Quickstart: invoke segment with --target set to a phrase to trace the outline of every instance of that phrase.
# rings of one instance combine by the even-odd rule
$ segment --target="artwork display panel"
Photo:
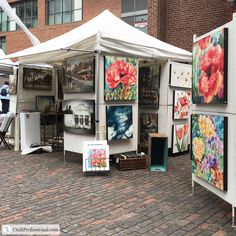
[[[95,91],[95,58],[93,56],[85,58],[77,57],[70,58],[63,62],[64,74],[65,74],[63,82],[63,88],[65,93],[91,93]]]
[[[63,76],[64,78],[63,74],[63,70],[61,69],[62,70],[57,70],[57,93],[58,99],[63,100],[64,96],[63,91]]]
[[[189,124],[187,123],[183,124],[172,125],[172,154],[182,153],[188,151],[189,133]]]
[[[66,100],[64,101],[63,102],[64,124],[64,131],[71,133],[78,134],[95,134],[95,101],[93,100]]]
[[[189,118],[190,113],[191,97],[191,92],[189,91],[178,90],[174,90],[173,93],[173,119],[176,120],[185,119]]]
[[[191,126],[191,141],[192,173],[195,175],[203,179],[218,189],[226,191],[227,189],[227,121],[228,121],[227,117],[216,115],[193,114],[191,118],[192,125]]]
[[[104,56],[105,67],[105,71],[104,92],[104,97],[105,101],[120,101],[135,100],[137,95],[137,80],[138,64],[138,60],[133,58],[129,58],[110,56]]]
[[[88,141],[83,143],[83,172],[102,171],[108,171],[110,170],[109,161],[109,147],[106,142],[107,141]]]
[[[227,70],[228,32],[228,28],[224,28],[216,31],[212,34],[199,40],[193,44],[193,81],[192,96],[194,104],[227,104]]]
[[[179,63],[174,63],[174,62],[170,64],[170,71],[169,76],[170,74],[169,82],[170,86],[177,87],[187,88],[191,88],[192,86],[192,66],[187,64]]]
[[[23,67],[23,87],[24,89],[41,90],[52,90],[52,70],[48,69],[38,68],[33,68]]]
[[[158,132],[158,114],[154,113],[140,113],[140,144],[144,146],[147,146],[148,144],[148,134],[150,133],[154,133]]]
[[[17,93],[17,80],[18,80],[16,75],[9,75],[9,94],[12,95],[18,94]]]
[[[159,98],[160,78],[161,66],[157,65],[150,65],[148,66],[143,66],[139,67],[139,105],[141,106],[158,108],[159,106]]]
[[[107,139],[108,141],[115,140],[124,140],[129,139],[133,137],[133,123],[132,110],[132,106],[107,106],[106,109],[107,130]]]
[[[36,110],[37,112],[46,113],[50,112],[50,108],[54,103],[55,105],[55,97],[53,96],[36,96]]]

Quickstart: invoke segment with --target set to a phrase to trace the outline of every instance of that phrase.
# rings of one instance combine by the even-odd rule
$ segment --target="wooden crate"
[[[146,167],[146,157],[140,157],[138,158],[129,158],[125,159],[119,158],[119,161],[117,163],[117,168],[120,170],[128,170],[141,169],[145,169]]]

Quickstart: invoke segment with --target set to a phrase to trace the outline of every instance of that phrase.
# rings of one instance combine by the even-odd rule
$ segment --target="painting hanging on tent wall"
[[[228,28],[222,28],[207,36],[193,43],[193,86],[192,90],[193,92],[192,96],[194,104],[227,104],[227,68]]]
[[[132,106],[107,106],[106,109],[107,130],[107,139],[108,141],[115,140],[123,140],[133,138],[133,125],[132,110]]]
[[[156,113],[140,113],[140,145],[145,146],[149,145],[148,144],[148,134],[150,133],[154,133],[158,132],[158,114]]]
[[[137,76],[138,64],[138,60],[133,58],[129,58],[110,56],[105,56],[104,58],[105,68],[105,72],[104,93],[104,97],[105,101],[116,101],[135,100],[137,95],[136,96],[137,90]]]
[[[191,141],[192,173],[195,175],[203,179],[215,187],[221,190],[227,190],[227,117],[217,115],[213,115],[193,114],[191,118],[192,125],[191,130]]]
[[[158,108],[159,104],[159,94],[160,80],[160,76],[161,66],[159,65],[155,65],[151,64],[153,65],[141,66],[139,68],[139,105],[145,107],[151,107]]]
[[[172,154],[182,153],[188,151],[189,135],[189,124],[187,123],[183,124],[173,125],[172,128]]]
[[[191,93],[190,91],[178,90],[174,90],[173,93],[173,118],[174,120],[185,119],[189,118],[190,112],[191,97]]]
[[[95,91],[95,58],[92,56],[84,58],[79,57],[75,57],[67,59],[63,64],[64,72],[63,89],[65,93],[90,93]]]
[[[169,85],[174,87],[191,88],[192,86],[192,65],[181,63],[171,62],[170,66],[169,79]]]
[[[52,90],[52,71],[51,69],[41,68],[37,68],[23,67],[23,87],[24,89],[41,90]]]
[[[36,111],[38,112],[45,113],[49,113],[51,109],[51,108],[55,103],[55,96],[36,96]]]
[[[62,69],[58,69],[60,70],[57,70],[57,96],[59,100],[63,100],[64,96],[63,91],[63,79],[64,75],[62,74],[64,74]]]
[[[15,75],[9,75],[9,93],[10,95],[14,95],[17,94],[17,76]]]
[[[95,134],[95,101],[93,100],[64,100],[63,103],[64,123],[64,131],[69,132],[67,133],[82,134]]]

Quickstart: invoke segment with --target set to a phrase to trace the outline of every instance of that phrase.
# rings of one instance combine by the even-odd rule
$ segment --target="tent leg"
[[[66,154],[65,149],[63,153],[64,155],[64,164],[66,161]]]
[[[194,190],[195,184],[193,178],[192,180],[192,195],[194,195]]]
[[[19,128],[20,130],[19,121],[19,115],[20,114],[16,113],[15,120],[15,136],[14,147],[14,151],[19,151],[19,144],[20,138],[19,131],[20,133]]]

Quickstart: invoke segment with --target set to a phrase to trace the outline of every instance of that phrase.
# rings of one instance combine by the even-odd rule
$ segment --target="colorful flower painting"
[[[170,75],[169,82],[170,86],[177,87],[187,88],[191,88],[192,86],[192,66],[189,64],[180,63],[172,62],[170,65],[170,70],[169,77]]]
[[[131,58],[127,58],[111,56],[105,56],[105,84],[104,97],[106,101],[115,101],[130,100],[134,100],[136,99],[137,87],[136,83],[137,81],[137,71],[138,63],[137,59]]]
[[[191,93],[192,92],[188,91],[175,90],[173,93],[173,119],[175,120],[180,119],[184,119],[188,118],[190,113],[191,97]]]
[[[192,158],[192,173],[197,176],[205,180],[217,188],[221,190],[227,190],[227,117],[215,115],[192,114],[192,119],[191,140],[192,146],[191,152]]]
[[[193,102],[195,104],[223,104],[227,103],[227,38],[228,32],[226,28],[223,28],[206,37],[199,40],[193,44]]]
[[[129,139],[133,137],[133,127],[132,110],[132,106],[107,106],[107,118],[106,116],[107,122],[107,137],[108,141],[115,140],[120,140]]]
[[[189,124],[187,123],[185,124],[173,125],[172,128],[172,153],[174,154],[181,153],[187,151],[188,151],[189,135]]]

